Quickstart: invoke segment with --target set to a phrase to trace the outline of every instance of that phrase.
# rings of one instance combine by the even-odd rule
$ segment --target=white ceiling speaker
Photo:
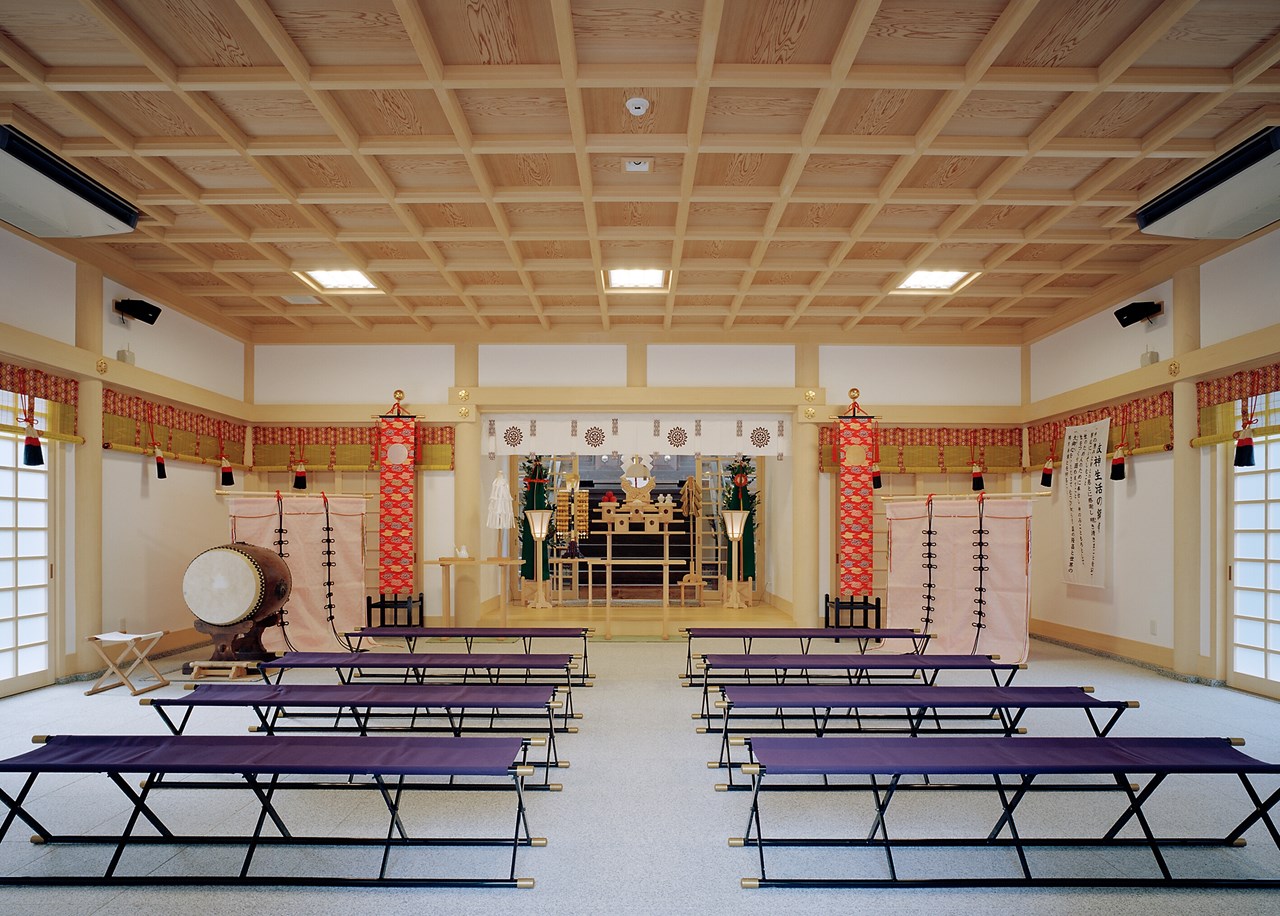
[[[648,112],[650,104],[649,100],[642,97],[632,97],[627,100],[625,104],[628,111],[634,116],[642,116]]]
[[[45,238],[79,238],[129,233],[136,227],[139,211],[128,202],[12,127],[0,125],[0,219],[36,237]]]

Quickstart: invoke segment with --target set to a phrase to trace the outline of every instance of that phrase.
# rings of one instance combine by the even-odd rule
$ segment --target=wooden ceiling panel
[[[497,188],[525,188],[576,187],[578,179],[575,157],[570,154],[551,154],[543,152],[486,155],[480,157],[491,180]]]
[[[91,59],[96,65],[118,67],[138,66],[138,58],[119,41],[112,30],[88,11],[78,0],[51,0],[34,3],[29,0],[0,0],[0,22],[4,35],[13,40],[45,66],[64,67],[82,65]]]
[[[570,128],[566,99],[562,90],[498,90],[464,89],[456,92],[459,106],[467,120],[471,132],[476,136],[497,136],[537,134],[569,134]]]
[[[640,191],[664,187],[676,187],[680,179],[684,158],[682,154],[654,154],[647,152],[631,155],[624,151],[616,153],[599,153],[590,155],[589,160],[593,184],[603,189],[619,189],[634,188]],[[626,160],[637,157],[649,160],[651,164],[651,172],[629,172],[624,168]]]
[[[688,87],[658,88],[650,86],[634,85],[601,89],[585,89],[581,92],[587,132],[593,134],[623,135],[682,134],[687,130],[692,92]],[[634,115],[627,107],[627,100],[637,97],[647,99],[651,107],[642,115]]]
[[[994,172],[1001,161],[992,157],[964,156],[922,156],[902,182],[902,188],[939,189],[977,189]]]
[[[746,152],[742,153],[704,153],[698,158],[695,182],[698,186],[750,187],[754,188],[777,187],[782,180],[791,161],[790,155]]]
[[[829,61],[836,51],[843,29],[855,6],[855,0],[737,0],[725,6],[716,57],[719,62],[747,64],[819,64]]]
[[[815,203],[813,204],[791,204],[786,207],[780,225],[787,227],[834,227],[838,228],[849,227],[859,211],[858,207],[851,204]]]
[[[937,105],[942,95],[941,91],[880,88],[871,89],[844,90],[839,93],[823,129],[824,136],[835,137],[858,136],[914,136]]]
[[[1186,94],[1172,92],[1115,92],[1104,94],[1086,108],[1073,123],[1063,130],[1062,136],[1070,138],[1141,138],[1191,100]]]
[[[492,228],[494,224],[489,210],[482,204],[457,203],[411,205],[410,210],[423,226],[433,228],[467,230]]]
[[[953,137],[1023,137],[1028,135],[1059,107],[1067,97],[1067,93],[1022,91],[980,90],[969,94],[943,129],[943,135]]]
[[[858,59],[858,63],[888,65],[961,66],[975,52],[997,21],[1006,4],[1000,0],[971,0],[962,4],[949,3],[944,0],[884,0],[879,6]]]
[[[1189,12],[1139,59],[1138,67],[1169,67],[1232,68],[1263,42],[1276,35],[1276,4],[1271,0],[1200,0]]]
[[[387,174],[398,189],[409,191],[429,191],[438,192],[465,191],[478,194],[474,174],[464,156],[379,156],[374,159]]]
[[[590,244],[586,241],[558,240],[519,241],[517,248],[520,254],[525,260],[543,260],[576,261],[589,260],[591,256]]]
[[[246,338],[305,343],[312,327],[331,340],[362,339],[382,326],[407,340],[535,331],[550,340],[597,339],[618,327],[696,339],[820,338],[1016,344],[1110,306],[1128,290],[1212,255],[1214,244],[1138,234],[1132,214],[1142,204],[1261,127],[1280,122],[1280,5],[1273,0],[879,0],[362,0],[361,4],[313,0],[0,0],[0,123],[16,125],[143,209],[136,234],[47,245],[155,283],[147,293]],[[284,308],[280,296],[304,292],[293,266],[364,266],[389,295],[355,296]],[[953,266],[984,270],[979,280],[955,294],[911,298],[887,293],[909,269]],[[674,269],[671,292],[598,295],[599,270],[612,266]],[[636,118],[623,105],[634,94],[651,99],[650,111]],[[629,159],[649,160],[650,172],[625,171]]]
[[[813,154],[806,160],[803,172],[798,183],[798,187],[827,187],[877,189],[898,160],[893,156],[869,156]]]
[[[586,224],[584,209],[580,203],[548,203],[509,203],[502,206],[512,228],[517,229],[535,226],[558,228],[562,228],[576,235],[585,234]]]
[[[252,162],[232,157],[205,158],[185,157],[173,160],[175,168],[198,187],[205,190],[220,189],[264,190],[273,188],[272,184]],[[275,192],[269,196],[279,199],[279,193]]]
[[[427,89],[370,88],[358,90],[337,91],[330,94],[354,129],[362,136],[395,138],[435,136],[452,138],[449,122],[435,94]]]
[[[1131,34],[1148,18],[1158,5],[1159,0],[1112,0],[1103,4],[1091,0],[1057,0],[1054,3],[1039,3],[997,59],[998,66],[1043,68],[1050,67],[1093,68],[1102,65],[1123,38]]]
[[[701,260],[744,260],[751,256],[755,247],[754,242],[744,241],[712,240],[690,240],[685,243],[682,251],[684,260],[696,259]]]
[[[542,64],[557,62],[555,33],[549,5],[542,0],[434,0],[422,5],[422,10],[443,62],[451,66]]]
[[[702,129],[709,134],[724,134],[730,137],[760,134],[799,134],[803,129],[817,94],[816,90],[798,89],[792,91],[732,87],[712,89],[709,94]]]
[[[681,0],[660,4],[647,4],[626,0],[573,0],[572,7],[573,36],[579,61],[585,64],[643,63],[657,66],[694,63],[702,25],[702,0]]]
[[[357,4],[341,4],[319,0],[273,0],[271,6],[278,21],[292,42],[313,65],[336,66],[356,64],[374,58],[386,66],[417,64],[418,58],[392,0],[362,0]]]
[[[240,131],[253,138],[297,137],[315,135],[328,136],[332,130],[307,96],[302,91],[228,91],[208,93],[209,98],[234,124]]]
[[[1028,159],[1003,185],[1003,189],[1064,191],[1074,189],[1108,163],[1108,159],[1041,156]]]
[[[257,33],[252,24],[233,2],[158,3],[153,0],[117,0],[120,7],[177,66],[185,67],[261,67],[278,65],[279,61],[268,42]]]

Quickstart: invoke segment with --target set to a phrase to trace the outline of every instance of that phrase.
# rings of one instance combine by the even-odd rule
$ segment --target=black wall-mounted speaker
[[[1115,317],[1122,327],[1127,327],[1139,321],[1146,320],[1162,313],[1163,303],[1154,301],[1144,301],[1140,302],[1133,302],[1121,307],[1114,312]]]
[[[162,311],[158,306],[143,300],[135,299],[121,299],[114,302],[114,309],[125,317],[137,319],[153,326]]]

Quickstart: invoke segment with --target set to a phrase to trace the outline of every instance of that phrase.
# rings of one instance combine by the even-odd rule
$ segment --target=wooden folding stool
[[[135,696],[167,685],[171,682],[153,666],[147,656],[169,631],[162,630],[143,634],[131,634],[118,631],[89,636],[87,640],[94,648],[107,666],[102,674],[85,695],[90,695],[124,685]],[[130,681],[133,674],[141,666],[156,678],[157,683],[138,688]],[[117,645],[120,649],[114,660],[107,649]],[[107,681],[113,674],[116,680]],[[120,669],[128,663],[127,670]]]

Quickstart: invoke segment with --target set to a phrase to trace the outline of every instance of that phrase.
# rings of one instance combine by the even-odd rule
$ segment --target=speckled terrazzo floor
[[[189,913],[354,914],[666,914],[772,913],[987,914],[1024,910],[1042,914],[1210,913],[1271,914],[1280,911],[1280,892],[1058,889],[989,890],[742,890],[738,878],[756,874],[753,850],[728,848],[725,838],[742,833],[748,804],[747,794],[714,792],[723,775],[705,767],[715,753],[715,739],[695,733],[696,692],[680,687],[684,643],[597,641],[590,646],[596,686],[575,693],[582,731],[562,738],[560,752],[573,765],[557,773],[565,791],[528,795],[532,832],[550,838],[548,847],[521,850],[517,873],[537,878],[533,890],[261,888],[0,888],[0,914],[71,912],[88,916]],[[1115,735],[1232,735],[1247,739],[1247,753],[1280,762],[1280,704],[1233,691],[1173,681],[1141,668],[1034,641],[1030,665],[1016,684],[1093,684],[1101,696],[1142,701],[1120,719]],[[0,755],[9,756],[29,750],[31,734],[100,732],[162,734],[159,718],[121,690],[86,698],[79,682],[0,700]],[[1171,833],[1195,816],[1234,822],[1246,812],[1238,783],[1214,778],[1171,779],[1153,799],[1150,811]],[[51,779],[40,809],[52,821],[92,826],[120,814],[121,795],[101,777]],[[0,874],[84,870],[102,851],[32,846],[20,827],[0,844]],[[1253,830],[1248,848],[1174,860],[1188,872],[1203,867],[1232,874],[1280,876],[1280,855],[1260,830]],[[136,851],[152,868],[233,868],[238,855],[206,849]],[[1089,869],[1097,875],[1144,867],[1086,850],[1040,854],[1046,871]],[[354,816],[350,801],[314,793],[296,810],[301,826],[320,830]],[[1024,813],[1024,829],[1081,818],[1094,796],[1072,796]],[[914,828],[936,823],[940,832],[966,824],[963,803],[913,802]],[[858,867],[837,850],[779,852],[776,864],[784,873],[807,874],[823,862]],[[201,710],[190,731],[207,734],[240,733],[252,722],[249,712]],[[1032,734],[1087,734],[1078,712],[1032,712],[1026,722]],[[835,819],[843,802],[807,794],[772,800],[775,807],[794,798],[794,819]],[[280,850],[259,859],[263,872],[313,869],[310,855]],[[440,800],[439,822],[472,817],[494,797]],[[951,855],[981,872],[1000,867],[958,851],[919,855],[914,861],[947,869]],[[502,867],[497,850],[439,851],[479,867]],[[190,813],[210,829],[239,806],[213,805]],[[6,775],[0,785],[12,793],[21,781]],[[430,651],[462,649],[453,643],[430,646]],[[181,659],[164,659],[163,669],[177,669]],[[983,683],[953,675],[947,683]],[[509,800],[500,804],[504,824]]]

